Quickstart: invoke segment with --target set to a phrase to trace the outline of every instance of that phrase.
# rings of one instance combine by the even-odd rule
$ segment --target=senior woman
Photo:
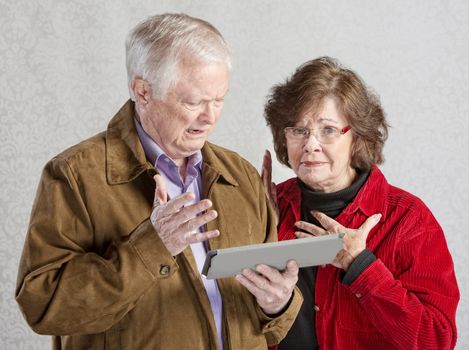
[[[264,157],[263,176],[267,194],[277,206],[279,217],[279,240],[285,240],[323,235],[333,232],[345,232],[344,246],[331,265],[304,268],[300,270],[298,285],[305,299],[301,311],[288,335],[279,345],[279,349],[445,349],[454,348],[456,341],[455,315],[459,294],[453,264],[442,229],[430,211],[418,197],[389,184],[377,165],[383,162],[383,148],[388,132],[388,125],[378,98],[370,92],[356,73],[342,66],[333,58],[323,57],[304,63],[285,83],[274,86],[265,108],[265,118],[272,131],[275,151],[279,161],[293,170],[297,176],[276,186],[271,181],[271,160],[268,151]]]

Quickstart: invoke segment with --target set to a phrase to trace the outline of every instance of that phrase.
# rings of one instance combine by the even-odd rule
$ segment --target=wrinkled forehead
[[[347,121],[343,113],[339,107],[335,99],[331,97],[326,97],[318,101],[314,101],[307,104],[302,108],[298,114],[297,119],[297,124],[323,124],[332,123],[339,124]]]
[[[229,67],[224,63],[214,62],[208,63],[196,60],[184,60],[178,67],[178,75],[169,91],[174,93],[188,95],[196,95],[202,98],[206,98],[210,99],[223,97],[227,93],[229,81]]]

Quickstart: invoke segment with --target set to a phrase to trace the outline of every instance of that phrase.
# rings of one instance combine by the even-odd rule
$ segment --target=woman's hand
[[[371,216],[357,229],[346,228],[333,219],[322,213],[317,211],[311,211],[311,213],[318,221],[322,227],[303,221],[299,221],[295,223],[295,226],[307,232],[297,231],[294,234],[299,238],[307,238],[313,236],[320,236],[335,233],[345,233],[343,240],[344,242],[343,248],[336,256],[332,264],[347,271],[353,261],[366,247],[366,242],[368,235],[371,230],[379,221],[381,217],[381,214],[375,214]]]
[[[270,151],[266,150],[263,158],[263,162],[261,175],[264,187],[264,190],[269,201],[276,214],[277,222],[278,224],[279,216],[279,211],[278,207],[276,186],[274,182],[272,182],[272,161]]]

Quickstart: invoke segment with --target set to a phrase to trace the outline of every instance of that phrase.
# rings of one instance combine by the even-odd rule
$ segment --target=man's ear
[[[151,95],[151,88],[149,83],[145,80],[141,78],[134,78],[131,83],[131,87],[135,97],[137,103],[144,105],[145,105],[149,102]]]

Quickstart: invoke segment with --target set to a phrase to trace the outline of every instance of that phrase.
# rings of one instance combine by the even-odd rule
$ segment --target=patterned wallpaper
[[[359,73],[380,96],[392,128],[385,148],[386,164],[382,167],[390,182],[420,196],[432,210],[444,229],[454,259],[458,281],[462,296],[457,315],[459,334],[458,349],[469,349],[469,269],[467,263],[469,240],[464,237],[469,224],[466,207],[469,193],[469,135],[469,3],[463,0],[445,1],[342,1],[239,1],[103,1],[79,0],[14,1],[0,0],[0,337],[0,349],[50,349],[49,337],[36,335],[27,327],[13,298],[18,263],[34,196],[41,169],[47,160],[66,147],[105,128],[109,119],[128,97],[124,61],[124,42],[127,31],[140,20],[152,14],[164,12],[184,12],[207,19],[219,28],[232,48],[234,65],[229,93],[223,115],[211,140],[238,151],[259,169],[264,148],[271,148],[271,137],[262,117],[263,104],[270,87],[285,78],[302,62],[321,55],[334,56]],[[274,177],[277,182],[291,176],[290,169],[274,164]]]

